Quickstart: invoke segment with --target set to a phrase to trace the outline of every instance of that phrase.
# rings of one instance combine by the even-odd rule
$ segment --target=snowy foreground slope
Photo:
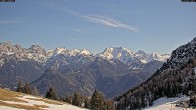
[[[183,103],[181,102],[186,101],[190,99],[187,97],[183,97],[177,98],[179,97],[173,98],[167,98],[163,97],[165,98],[161,98],[155,101],[154,100],[153,106],[145,108],[144,110],[196,110],[191,108],[186,108],[178,107],[175,105],[180,105],[180,103]]]
[[[22,94],[5,90],[1,89],[0,90],[0,110],[88,110],[86,109],[77,107],[63,102],[55,101],[47,99],[41,97],[37,97],[25,94]]]

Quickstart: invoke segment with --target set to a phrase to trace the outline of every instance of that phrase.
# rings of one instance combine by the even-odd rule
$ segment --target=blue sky
[[[0,3],[0,42],[9,42],[16,43],[28,48],[31,44],[37,44],[47,49],[53,49],[57,47],[64,47],[70,49],[87,49],[95,53],[103,51],[107,47],[124,47],[136,52],[139,50],[143,50],[147,52],[157,52],[162,54],[169,53],[174,49],[181,45],[186,43],[196,37],[196,3],[189,3],[179,2],[182,0],[109,0],[17,0],[13,3]]]

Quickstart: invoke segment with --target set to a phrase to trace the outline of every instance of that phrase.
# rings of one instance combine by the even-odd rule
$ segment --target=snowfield
[[[179,97],[173,98],[166,98],[166,97],[158,99],[159,100],[154,101],[153,106],[145,108],[144,110],[196,110],[191,108],[186,108],[176,107],[176,104],[180,103],[178,102],[189,100],[189,98],[185,96],[182,97],[178,98]]]
[[[5,100],[0,100],[0,110],[27,110],[22,108],[24,107],[23,106],[26,106],[31,107],[36,106],[40,109],[47,110],[87,110],[87,109],[74,106],[70,104],[63,102],[51,100],[40,97],[37,97],[25,94],[23,94],[18,97],[14,97],[23,101],[22,103],[20,100],[20,102],[12,100],[11,101]],[[14,108],[13,106],[10,105],[17,105],[22,106],[22,107],[17,108],[19,107]],[[8,97],[10,96],[5,96]],[[0,93],[1,95],[1,91]]]
[[[0,110],[26,110],[24,109],[12,108],[13,107],[1,106],[0,104]]]

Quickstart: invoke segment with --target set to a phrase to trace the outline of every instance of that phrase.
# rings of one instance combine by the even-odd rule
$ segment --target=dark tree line
[[[93,94],[91,98],[80,95],[80,93],[76,92],[75,92],[73,96],[70,96],[66,95],[65,97],[61,97],[58,99],[56,95],[55,90],[51,88],[48,88],[50,89],[46,92],[46,96],[45,97],[50,99],[63,101],[73,105],[86,108],[94,110],[115,110],[115,108],[114,104],[112,100],[106,100],[104,97],[104,95],[96,90],[95,91]]]
[[[195,58],[191,58],[186,64],[183,64],[177,68],[171,68],[161,72],[162,73],[157,73],[154,75],[149,79],[143,83],[138,86],[137,86],[120,96],[115,98],[116,103],[117,101],[116,108],[116,109],[121,110],[129,110],[140,109],[149,106],[153,105],[153,102],[157,99],[163,97],[176,97],[182,95],[187,95],[189,96],[196,93],[196,76],[193,68],[196,66],[196,60]],[[195,102],[196,104],[196,97],[195,100],[193,99]]]
[[[35,87],[31,88],[30,85],[31,84],[25,83],[24,85],[21,81],[20,83],[19,81],[18,86],[16,90],[16,92],[19,92],[33,95],[38,96],[40,95],[38,89]]]
[[[67,103],[72,102],[71,104],[82,107],[94,110],[115,110],[115,108],[114,104],[112,100],[106,100],[104,97],[104,95],[96,90],[95,90],[91,98],[85,97],[86,96],[81,96],[80,94],[76,92],[75,94],[74,92],[74,95],[72,99],[72,101],[68,100],[65,101],[67,101],[69,102]],[[69,99],[70,99],[69,95],[68,98]]]
[[[45,98],[54,99],[52,100],[57,100],[57,97],[55,92],[53,88],[49,88],[49,89],[46,93]]]
[[[106,100],[103,94],[100,92],[96,90],[94,92],[91,98],[90,97],[82,96],[79,92],[75,92],[73,96],[69,96],[67,95],[60,97],[57,96],[55,89],[51,88],[49,88],[45,95],[45,98],[48,98],[54,100],[63,101],[73,105],[90,109],[95,110],[115,110],[115,108],[114,104],[112,100]],[[16,92],[19,92],[33,95],[38,96],[39,96],[39,92],[36,87],[31,88],[29,83],[22,84],[22,82],[19,82],[17,87]]]

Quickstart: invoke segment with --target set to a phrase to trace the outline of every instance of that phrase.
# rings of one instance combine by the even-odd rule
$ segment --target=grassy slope
[[[6,106],[7,107],[12,107],[18,109],[36,110],[56,110],[60,109],[67,110],[85,110],[82,108],[76,107],[66,103],[58,101],[51,100],[40,97],[31,96],[29,95],[16,92],[6,90],[2,89],[0,89],[0,109]]]

